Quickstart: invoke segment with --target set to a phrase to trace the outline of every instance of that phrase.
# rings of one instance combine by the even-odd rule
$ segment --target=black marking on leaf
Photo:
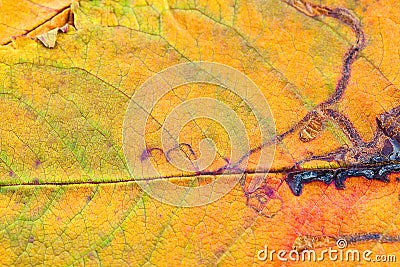
[[[297,196],[301,195],[302,190],[304,185],[305,184],[317,181],[323,182],[328,185],[333,181],[334,174],[334,170],[317,170],[313,171],[308,171],[292,172],[288,174],[285,180],[289,186],[293,194]]]
[[[335,174],[334,181],[335,187],[338,189],[344,189],[345,187],[344,181],[345,182],[347,178],[354,177],[360,177],[360,176],[364,177],[369,180],[374,179],[376,171],[378,171],[374,168],[372,169],[354,169],[339,171]],[[381,180],[379,179],[377,178],[377,180]]]
[[[339,168],[338,169],[318,170],[295,171],[288,174],[285,180],[294,195],[298,196],[301,195],[304,185],[313,182],[319,181],[329,185],[333,182],[337,189],[344,189],[346,180],[351,177],[363,177],[369,180],[376,180],[381,181],[386,183],[389,182],[387,175],[393,172],[400,171],[400,164],[395,164],[387,163],[389,164],[378,166],[373,166],[357,167],[349,169]]]
[[[348,236],[344,236],[341,238],[345,239],[348,243],[353,243],[369,241],[379,240],[382,238],[382,234],[378,233],[367,233],[365,234],[359,234]]]

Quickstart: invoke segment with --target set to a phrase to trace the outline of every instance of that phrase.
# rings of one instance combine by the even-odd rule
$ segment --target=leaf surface
[[[131,176],[122,149],[122,131],[124,115],[133,94],[152,75],[175,64],[193,61],[209,61],[222,63],[244,72],[260,89],[268,101],[273,114],[278,135],[288,131],[313,109],[332,95],[340,77],[345,53],[355,42],[354,32],[340,21],[327,17],[311,17],[292,5],[283,1],[177,1],[82,1],[72,4],[73,24],[66,33],[58,33],[55,48],[46,48],[40,41],[24,37],[16,38],[13,42],[4,35],[1,40],[7,45],[0,47],[0,108],[2,116],[0,127],[0,255],[8,255],[0,259],[4,265],[147,265],[211,265],[234,266],[271,264],[281,267],[282,261],[264,262],[257,258],[258,250],[265,248],[290,250],[299,236],[353,236],[357,234],[377,233],[395,237],[400,235],[398,187],[395,173],[389,174],[389,184],[358,177],[347,179],[345,190],[337,190],[333,184],[311,183],[304,186],[301,196],[294,196],[285,180],[286,172],[297,162],[312,155],[323,155],[339,148],[353,145],[341,128],[333,123],[327,125],[317,138],[309,142],[300,142],[297,130],[278,143],[270,173],[262,181],[269,190],[261,213],[256,212],[252,201],[239,184],[223,198],[206,206],[188,208],[176,207],[161,203],[142,191]],[[377,131],[376,117],[399,105],[400,31],[398,15],[400,8],[396,1],[320,1],[322,6],[347,8],[360,19],[366,38],[366,45],[352,66],[351,76],[344,95],[333,107],[348,118],[365,142],[371,141]],[[205,96],[224,101],[234,109],[252,134],[249,140],[251,149],[260,147],[261,137],[251,111],[238,97],[216,86],[200,85],[180,87],[164,96],[155,107],[146,126],[146,141],[150,147],[160,147],[160,127],[174,107],[187,100]],[[230,148],[229,137],[217,123],[205,119],[183,126],[180,136],[185,143],[190,143],[198,155],[198,141],[207,136],[215,141],[218,154],[209,171],[222,166]],[[349,243],[349,248],[362,250],[370,249],[374,254],[399,254],[399,242],[370,241]],[[170,164],[161,153],[153,153],[151,160],[160,167],[160,179],[172,176],[182,183],[192,178]],[[337,168],[339,163],[324,161],[306,162],[302,167],[316,169]],[[11,35],[26,34],[58,12],[47,11],[40,20]],[[250,159],[246,181],[259,181],[259,174],[250,173],[258,156],[256,152]],[[199,184],[218,177],[216,173],[212,175],[200,175]],[[15,18],[3,22],[7,30],[20,21]],[[35,5],[35,19],[42,12],[42,5]],[[325,261],[324,265],[340,266],[340,262]],[[319,263],[301,262],[296,265],[312,266]],[[335,245],[328,243],[317,249]],[[351,265],[369,265],[363,262]],[[342,164],[350,164],[347,158]]]

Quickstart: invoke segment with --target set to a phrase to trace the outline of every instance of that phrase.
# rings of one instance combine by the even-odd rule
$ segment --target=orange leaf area
[[[71,1],[4,1],[0,3],[0,73],[0,150],[0,256],[0,264],[23,266],[31,265],[174,266],[292,266],[397,266],[392,262],[344,262],[338,260],[283,262],[277,258],[260,260],[266,245],[270,251],[312,248],[318,253],[325,249],[337,247],[336,241],[342,238],[348,243],[346,249],[371,252],[371,259],[378,255],[395,255],[400,260],[400,216],[398,174],[390,172],[388,183],[354,176],[346,180],[344,191],[322,182],[305,183],[300,196],[295,196],[285,181],[287,173],[296,168],[314,170],[348,168],[359,159],[350,153],[339,160],[303,160],[342,149],[362,148],[373,140],[378,132],[388,130],[377,121],[380,115],[400,105],[400,58],[398,48],[400,44],[400,7],[396,1],[386,0],[380,1],[326,0],[310,3],[302,0],[274,1],[204,1],[140,1],[81,1],[70,6]],[[175,207],[158,201],[143,191],[135,182],[124,156],[122,135],[124,116],[131,98],[145,81],[164,68],[191,61],[209,61],[225,64],[246,74],[258,87],[270,106],[279,138],[270,172],[256,170],[257,165],[268,169],[268,163],[258,162],[261,152],[268,148],[262,145],[261,131],[252,109],[235,94],[220,86],[207,84],[183,85],[164,95],[151,111],[151,118],[146,123],[145,144],[154,150],[147,155],[152,164],[160,169],[158,179],[172,178],[174,184],[198,186],[210,183],[222,174],[214,171],[228,163],[231,146],[226,128],[208,118],[199,118],[184,125],[178,136],[184,145],[178,149],[191,161],[201,154],[199,143],[204,138],[212,139],[218,153],[203,174],[180,170],[162,153],[162,125],[175,107],[189,100],[204,97],[220,100],[237,113],[249,135],[251,154],[242,180],[227,194],[213,203],[197,207]],[[343,125],[327,118],[330,111],[319,106],[337,92],[337,85],[343,74],[346,56],[352,47],[357,49],[343,96],[328,107],[348,120],[361,139],[359,147]],[[51,30],[70,24],[67,32],[58,35],[50,50],[37,36],[55,37]],[[386,142],[379,139],[376,146],[362,151],[365,157],[370,156]],[[315,110],[314,118],[306,119]]]
[[[5,0],[0,3],[0,12],[2,15],[0,19],[0,44],[6,44],[10,42],[12,38],[22,35],[35,36],[50,30],[56,27],[65,25],[70,19],[70,11],[69,7],[72,1],[73,0],[53,1],[30,1],[26,0],[20,1],[11,1]]]

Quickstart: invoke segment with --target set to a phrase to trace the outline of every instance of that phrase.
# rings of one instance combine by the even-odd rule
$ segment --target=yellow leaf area
[[[318,266],[319,262],[300,262],[260,261],[257,256],[259,249],[289,250],[298,236],[347,236],[359,233],[380,233],[393,236],[400,235],[398,188],[394,175],[390,175],[390,184],[353,177],[347,180],[345,191],[320,183],[312,183],[305,186],[300,196],[294,196],[279,173],[269,173],[265,182],[276,192],[267,205],[263,216],[247,205],[247,198],[239,185],[222,198],[208,205],[189,208],[176,207],[161,203],[145,193],[132,181],[122,150],[122,123],[131,97],[141,84],[157,72],[179,63],[202,60],[222,63],[244,72],[260,89],[270,105],[278,135],[288,130],[314,107],[328,98],[334,91],[341,69],[343,56],[355,39],[354,34],[346,25],[327,17],[310,18],[284,2],[278,1],[175,1],[84,1],[72,4],[74,27],[58,35],[55,47],[50,50],[37,40],[19,38],[0,48],[0,109],[1,113],[0,140],[0,264],[5,265],[27,265],[178,266],[251,266],[290,266]],[[375,117],[399,104],[400,33],[399,4],[395,1],[341,1],[318,1],[321,5],[346,7],[360,18],[367,38],[366,47],[353,65],[350,81],[343,98],[335,107],[348,117],[366,141],[371,140],[376,130]],[[159,146],[160,126],[173,107],[186,100],[202,96],[223,100],[237,112],[249,131],[251,149],[259,146],[260,134],[251,111],[238,97],[217,86],[207,85],[185,85],[165,95],[155,107],[147,127],[146,139],[153,148]],[[297,132],[278,142],[272,169],[290,168],[294,163],[309,155],[320,155],[350,144],[337,126],[331,124],[317,139],[307,143],[300,142]],[[223,127],[207,119],[200,119],[185,126],[180,134],[183,141],[191,144],[197,154],[199,141],[205,137],[213,139],[219,152],[209,170],[220,167],[231,148]],[[399,242],[383,243],[372,240],[350,244],[348,248],[372,251],[372,255],[391,254],[399,256]],[[168,164],[162,155],[156,153],[151,160],[160,166],[161,177],[170,175],[178,177],[186,175]],[[37,25],[15,26],[12,19],[6,21],[7,28],[34,29]],[[324,260],[325,266],[345,266],[344,262]],[[350,262],[350,266],[372,266],[370,262]],[[15,21],[25,11],[15,6]],[[332,163],[320,162],[315,167],[327,167]],[[388,263],[377,263],[376,266],[393,266]],[[23,6],[33,3],[26,1]]]

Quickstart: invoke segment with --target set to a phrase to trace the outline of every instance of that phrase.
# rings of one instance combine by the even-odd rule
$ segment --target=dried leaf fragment
[[[48,48],[54,48],[59,30],[60,30],[64,33],[66,33],[68,30],[68,24],[66,24],[62,27],[58,27],[47,32],[39,35],[36,38],[43,43],[44,46]]]

